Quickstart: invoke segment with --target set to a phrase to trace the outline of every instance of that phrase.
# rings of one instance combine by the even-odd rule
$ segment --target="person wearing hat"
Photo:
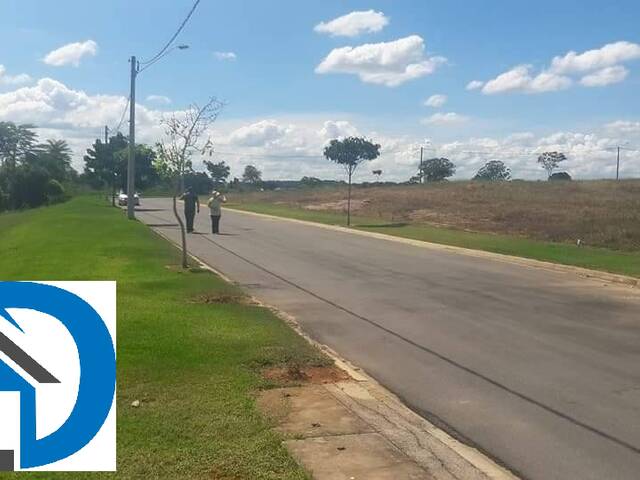
[[[212,229],[212,234],[219,234],[219,227],[221,215],[221,205],[227,201],[226,197],[219,192],[214,190],[211,195],[208,201],[208,206],[210,210],[211,221]]]
[[[180,199],[184,201],[184,211],[186,220],[187,228],[187,233],[192,233],[194,230],[194,218],[197,210],[198,214],[200,210],[200,205],[198,195],[192,191],[192,187],[187,187],[186,191],[182,195]]]

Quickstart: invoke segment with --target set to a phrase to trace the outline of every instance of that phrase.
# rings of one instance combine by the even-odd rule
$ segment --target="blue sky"
[[[450,155],[459,165],[459,177],[468,176],[495,152],[513,151],[513,169],[524,177],[538,178],[542,175],[527,157],[548,145],[568,151],[574,173],[585,178],[610,174],[610,165],[599,167],[611,146],[625,140],[640,145],[640,57],[636,50],[640,41],[640,3],[633,1],[562,0],[533,2],[440,0],[348,1],[326,0],[232,1],[203,0],[177,42],[191,45],[189,50],[175,52],[139,76],[138,104],[149,113],[141,118],[142,138],[150,142],[160,133],[157,112],[176,110],[214,94],[228,102],[214,137],[225,151],[238,154],[229,159],[235,170],[252,158],[272,177],[295,177],[300,174],[339,175],[313,156],[321,152],[323,137],[331,132],[365,134],[383,143],[384,156],[378,162],[395,180],[410,174],[416,146],[428,138],[434,154]],[[135,1],[114,0],[105,4],[83,1],[4,0],[0,13],[0,73],[0,119],[30,120],[43,128],[43,134],[68,137],[79,152],[87,141],[99,133],[99,122],[116,124],[118,106],[128,94],[128,56],[134,54],[142,59],[152,57],[177,27],[189,9],[193,0]],[[385,23],[344,37],[339,30],[318,32],[313,27],[353,12],[369,12],[360,19],[366,23],[383,17]],[[95,46],[76,63],[56,65],[42,61],[51,52],[66,45],[91,40]],[[372,54],[370,44],[374,50],[397,70],[414,63],[421,72],[405,77],[375,66],[349,63]],[[38,89],[38,82],[49,77],[70,91],[59,98],[42,98],[63,87]],[[554,57],[564,58],[573,50],[578,55],[596,49],[597,58],[583,57],[552,67]],[[321,74],[316,71],[333,50],[349,46],[357,50],[350,55],[337,52]],[[436,94],[447,96],[446,104],[433,108],[423,103]],[[472,91],[465,88],[472,81],[497,81]],[[372,68],[383,77],[363,78],[359,72]],[[640,174],[640,166],[625,162],[628,174]],[[233,52],[236,58],[218,59],[214,52]],[[73,109],[101,109],[93,115],[83,115]],[[504,78],[498,77],[521,65],[530,65]],[[151,95],[167,97],[171,101],[146,100]],[[294,163],[288,156],[300,154],[302,161]],[[32,81],[17,81],[25,73]],[[630,149],[628,159],[638,162]],[[549,72],[552,78],[536,78]],[[34,109],[33,101],[45,102]]]

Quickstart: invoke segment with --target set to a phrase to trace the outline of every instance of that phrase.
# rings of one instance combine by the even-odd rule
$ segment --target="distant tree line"
[[[442,182],[454,175],[456,171],[456,166],[448,158],[434,158],[424,161],[419,167],[418,173],[409,180],[409,183]],[[475,181],[507,181],[511,180],[511,170],[503,161],[497,160],[492,160],[485,163],[471,179]],[[559,152],[543,152],[537,159],[538,164],[547,172],[548,180],[552,181],[557,180],[572,180],[571,176],[566,172],[555,172],[563,161],[567,160],[566,154]]]
[[[35,125],[27,124],[18,125],[12,122],[0,122],[0,211],[31,208],[63,201],[67,196],[65,186],[77,180],[77,173],[71,166],[71,151],[65,140],[47,140],[43,143],[39,143]]]

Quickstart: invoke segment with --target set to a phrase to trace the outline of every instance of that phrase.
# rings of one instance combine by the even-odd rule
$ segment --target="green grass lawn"
[[[18,213],[0,215],[0,280],[117,280],[118,302],[117,346],[118,474],[32,474],[39,478],[103,478],[302,479],[308,477],[281,446],[281,439],[255,409],[254,394],[259,388],[268,386],[259,374],[260,367],[279,364],[323,364],[328,361],[268,310],[241,302],[219,304],[202,302],[205,297],[210,301],[220,297],[242,295],[238,290],[211,273],[195,268],[185,273],[175,266],[179,264],[178,251],[140,223],[128,221],[121,212],[94,198],[82,197],[61,205]],[[135,400],[142,400],[142,406],[136,409],[130,405]]]
[[[477,233],[437,227],[421,224],[388,223],[379,219],[352,217],[352,225],[355,229],[380,233],[406,238],[527,258],[603,271],[635,277],[640,277],[640,253],[619,252],[602,248],[580,247],[569,244],[544,242],[506,235]],[[288,206],[265,203],[230,203],[227,207],[236,209],[333,225],[345,225],[346,221],[344,214],[325,211],[312,211]]]

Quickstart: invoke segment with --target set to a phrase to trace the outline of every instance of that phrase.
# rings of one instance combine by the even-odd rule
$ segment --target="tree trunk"
[[[188,269],[187,254],[187,250],[186,235],[184,223],[178,212],[177,205],[177,195],[174,194],[172,199],[173,201],[173,212],[176,219],[180,227],[181,233],[182,255],[182,269]]]
[[[347,222],[347,226],[350,226],[351,224],[350,209],[351,211],[351,202],[352,182],[352,171],[349,171],[348,180],[348,201]]]
[[[112,206],[115,207],[116,205],[115,201],[116,191],[116,182],[115,177],[112,182]]]

